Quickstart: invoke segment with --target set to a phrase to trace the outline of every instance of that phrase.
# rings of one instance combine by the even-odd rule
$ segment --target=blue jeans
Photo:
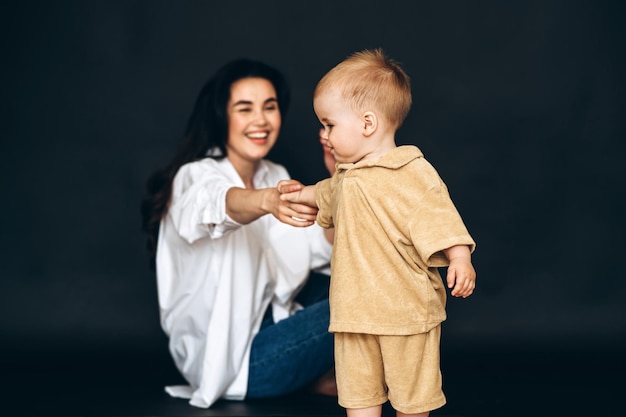
[[[260,331],[253,340],[250,358],[247,398],[265,398],[288,394],[304,388],[330,370],[334,364],[333,347],[333,335],[328,332],[329,318],[328,287],[328,277],[312,273],[307,284],[297,299],[305,308],[288,318],[276,323],[272,321],[271,308],[266,315]]]

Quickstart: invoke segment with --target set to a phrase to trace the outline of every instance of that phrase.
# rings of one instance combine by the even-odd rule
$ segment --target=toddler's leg
[[[428,417],[430,412],[426,412],[415,414],[407,414],[400,412],[396,412],[396,416],[399,417]]]
[[[382,406],[375,406],[373,407],[364,408],[358,409],[347,409],[347,417],[380,417],[382,414]],[[407,414],[397,411],[396,414],[397,417],[428,417],[431,412],[426,412],[415,414]]]
[[[350,408],[346,409],[347,417],[381,417],[382,413],[382,405],[378,405],[380,406],[376,406],[364,408]]]

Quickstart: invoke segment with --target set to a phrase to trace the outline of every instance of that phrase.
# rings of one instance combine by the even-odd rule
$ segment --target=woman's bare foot
[[[337,396],[337,388],[335,376],[334,368],[327,372],[323,375],[310,386],[310,391],[314,393],[319,394],[330,396]]]

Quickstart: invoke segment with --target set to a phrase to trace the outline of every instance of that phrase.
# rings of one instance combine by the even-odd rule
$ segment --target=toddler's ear
[[[377,120],[376,114],[370,111],[368,111],[362,114],[363,127],[362,131],[363,135],[367,137],[371,135],[376,131],[378,123],[378,118]]]

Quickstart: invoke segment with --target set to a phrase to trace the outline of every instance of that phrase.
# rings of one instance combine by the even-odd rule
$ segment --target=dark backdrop
[[[624,80],[625,3],[618,1],[567,1],[475,2],[439,1],[287,1],[190,2],[84,1],[3,3],[0,7],[2,34],[1,169],[0,326],[3,360],[33,363],[82,358],[89,364],[119,360],[148,361],[154,366],[170,367],[166,341],[159,326],[155,278],[148,269],[140,223],[139,207],[148,174],[168,161],[179,140],[196,95],[206,78],[227,60],[238,57],[256,57],[280,68],[292,83],[294,100],[272,159],[284,164],[295,177],[309,184],[325,175],[310,95],[316,83],[325,72],[353,51],[380,46],[403,65],[413,82],[414,105],[397,142],[417,144],[441,174],[478,245],[474,258],[479,288],[470,299],[449,301],[449,320],[444,324],[443,349],[455,356],[471,350],[485,352],[600,350],[618,352],[626,347],[624,248],[625,98]]]

